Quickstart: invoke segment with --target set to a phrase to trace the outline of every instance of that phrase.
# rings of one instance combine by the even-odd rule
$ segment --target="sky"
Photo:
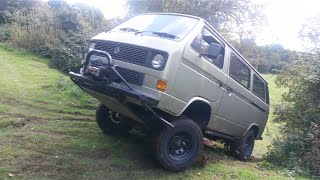
[[[282,44],[286,48],[294,50],[300,50],[303,48],[302,43],[298,38],[299,32],[302,26],[306,21],[309,18],[320,14],[320,0],[251,0],[256,3],[265,5],[266,23],[265,27],[263,27],[263,31],[256,36],[258,45],[262,45],[274,43]],[[107,19],[124,15],[126,11],[125,4],[125,0],[66,0],[69,2],[77,2],[86,3],[90,5],[94,6],[100,9],[104,14]]]
[[[105,18],[110,19],[114,17],[117,17],[122,16],[125,14],[126,10],[125,5],[126,1],[124,0],[66,0],[67,2],[74,3],[78,2],[81,3],[85,3],[93,6],[101,10],[104,14]]]
[[[286,48],[295,50],[299,50],[303,49],[302,42],[298,36],[303,24],[310,18],[315,16],[320,15],[320,0],[253,0],[258,3],[265,4],[265,12],[267,20],[267,24],[264,30],[257,38],[258,44],[266,44],[277,43],[282,44]]]

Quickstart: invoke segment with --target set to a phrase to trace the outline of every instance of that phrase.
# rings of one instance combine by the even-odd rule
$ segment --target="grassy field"
[[[0,179],[263,179],[286,179],[290,178],[286,170],[275,168],[266,161],[255,158],[250,162],[244,163],[229,157],[222,148],[205,146],[204,152],[200,159],[195,165],[180,173],[173,173],[163,170],[157,165],[152,157],[151,146],[152,140],[138,135],[127,137],[113,137],[104,135],[97,126],[94,120],[96,101],[85,95],[74,85],[70,81],[68,77],[58,71],[49,68],[46,60],[25,52],[19,52],[0,46],[0,153]],[[271,102],[279,100],[282,89],[276,89],[272,81],[274,77],[270,77]],[[266,145],[270,140],[266,135],[264,140],[258,144],[255,153],[259,157],[266,152]],[[269,123],[265,135],[272,134],[274,127]]]

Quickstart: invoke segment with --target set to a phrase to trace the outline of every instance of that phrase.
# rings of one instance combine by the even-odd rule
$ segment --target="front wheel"
[[[117,113],[112,111],[104,105],[103,104],[99,104],[96,110],[96,121],[101,130],[106,134],[115,135],[123,135],[128,134],[131,128],[124,120],[124,117],[121,117],[121,115]]]
[[[166,127],[160,132],[156,139],[156,157],[161,166],[166,169],[172,171],[180,171],[193,164],[199,155],[202,149],[203,142],[203,135],[201,130],[197,124],[193,121],[186,117],[173,121],[172,123],[174,126],[174,128]]]
[[[243,161],[248,161],[250,158],[252,154],[254,146],[255,138],[255,131],[252,129],[250,129],[243,137],[235,142],[231,145],[231,153],[237,158]]]

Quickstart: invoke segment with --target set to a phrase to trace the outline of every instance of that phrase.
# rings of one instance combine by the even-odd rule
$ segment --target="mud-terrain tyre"
[[[243,137],[235,142],[230,146],[231,154],[236,158],[242,161],[249,161],[252,154],[254,146],[255,138],[255,131],[252,129],[250,129]]]
[[[115,117],[115,112],[113,112],[103,104],[99,104],[97,107],[96,112],[96,121],[99,127],[105,134],[114,135],[127,135],[131,128],[127,123],[119,118]]]
[[[201,130],[199,126],[193,121],[186,117],[183,117],[173,121],[174,128],[169,127],[165,127],[160,131],[156,137],[155,144],[155,155],[157,160],[162,167],[168,170],[176,172],[181,171],[193,164],[198,157],[202,149],[203,145],[203,135]]]

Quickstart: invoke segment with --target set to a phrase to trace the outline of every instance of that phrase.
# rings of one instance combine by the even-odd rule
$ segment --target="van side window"
[[[223,68],[224,60],[224,49],[222,49],[219,55],[215,58],[210,57],[203,54],[208,54],[208,49],[211,43],[221,44],[220,42],[215,39],[213,34],[208,30],[205,28],[204,28],[201,33],[199,33],[192,43],[191,46],[195,51],[199,53],[199,55],[203,55],[204,58],[216,66],[221,69]]]
[[[250,69],[236,56],[232,53],[231,55],[230,62],[230,75],[234,80],[238,82],[242,85],[248,89],[250,88]]]
[[[254,74],[253,83],[253,93],[258,96],[261,100],[265,101],[265,83],[259,78],[255,75]]]
[[[269,93],[268,86],[266,86],[266,102],[269,106],[270,101],[269,97]]]

